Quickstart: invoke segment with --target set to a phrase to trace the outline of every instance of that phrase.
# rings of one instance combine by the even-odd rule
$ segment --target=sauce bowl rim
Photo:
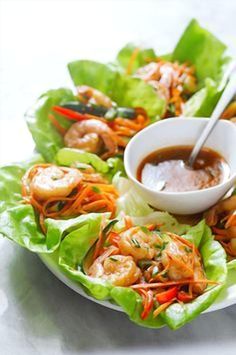
[[[162,121],[158,121],[148,126],[141,131],[136,134],[129,142],[125,150],[124,155],[124,164],[126,173],[129,178],[141,188],[147,190],[148,192],[158,194],[170,196],[172,195],[177,196],[184,195],[198,194],[219,189],[228,184],[236,179],[236,171],[231,175],[227,179],[227,180],[220,183],[214,186],[198,190],[188,191],[173,192],[160,190],[160,191],[148,187],[139,181],[133,174],[130,169],[130,165],[129,161],[130,157],[130,148],[134,142],[138,141],[143,134],[154,126],[166,124],[168,122],[172,122],[178,120],[206,121],[206,122],[210,119],[206,117],[185,117],[181,116],[179,117],[172,117]],[[233,123],[227,120],[219,120],[218,124],[225,124],[231,126],[235,131],[235,137],[236,135],[236,124]],[[207,148],[211,149],[213,148],[203,145]],[[229,166],[231,168],[229,163],[225,159]],[[168,147],[172,147],[169,144]],[[220,152],[220,154],[224,157]]]

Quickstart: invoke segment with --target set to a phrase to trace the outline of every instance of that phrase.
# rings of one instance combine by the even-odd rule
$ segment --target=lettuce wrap
[[[57,249],[60,244],[61,239],[68,229],[71,230],[84,224],[85,216],[63,220],[47,219],[45,222],[47,230],[46,236],[41,231],[38,221],[38,217],[33,208],[30,204],[24,204],[22,196],[22,178],[25,173],[32,165],[45,162],[41,156],[36,156],[29,161],[24,163],[11,165],[0,167],[0,235],[6,237],[24,247],[34,252],[41,253],[51,253]],[[85,164],[90,164],[94,167],[96,171],[101,173],[111,179],[113,171],[116,171],[116,166],[110,162],[110,166],[94,154],[67,149],[63,149],[58,151],[57,160],[60,165],[66,166],[75,165],[80,163]],[[96,218],[97,222],[102,217],[98,214]]]
[[[96,240],[96,236],[89,232],[89,228],[83,227],[72,232],[65,237],[61,243],[58,255],[58,260],[59,264],[70,278],[77,281],[82,284],[89,295],[94,297],[99,300],[109,300],[118,304],[127,314],[132,321],[140,325],[152,328],[158,328],[166,324],[172,329],[176,329],[193,319],[212,304],[225,284],[227,275],[226,258],[225,252],[219,243],[214,241],[210,231],[203,220],[197,225],[189,228],[185,238],[192,241],[199,249],[202,257],[206,274],[208,279],[213,280],[219,283],[217,286],[210,287],[200,296],[190,303],[182,304],[176,303],[172,305],[155,319],[151,313],[148,318],[144,320],[140,317],[142,306],[142,299],[140,295],[129,287],[120,287],[114,286],[105,281],[100,279],[96,279],[86,275],[83,270],[83,262],[86,255]],[[164,231],[167,227],[163,224],[162,228]],[[167,229],[171,231],[169,227],[170,222]]]
[[[180,63],[186,62],[194,65],[198,82],[198,87],[197,91],[186,103],[184,108],[183,115],[188,116],[199,116],[206,117],[210,116],[219,98],[226,83],[225,73],[231,58],[225,56],[226,45],[219,40],[212,34],[208,31],[200,26],[196,20],[192,20],[187,27],[177,44],[172,53],[164,56],[155,53],[153,49],[141,49],[133,63],[133,73],[140,67],[144,66],[147,62],[158,57],[162,57],[170,61],[176,61]],[[137,46],[133,44],[129,44],[120,50],[117,56],[117,62],[123,72],[127,67],[133,52]]]

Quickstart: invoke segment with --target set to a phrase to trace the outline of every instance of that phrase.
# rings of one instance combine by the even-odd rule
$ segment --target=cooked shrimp
[[[78,93],[79,99],[85,103],[87,103],[99,105],[109,108],[113,106],[113,103],[109,97],[108,97],[100,91],[88,86],[83,85],[77,87],[77,91]]]
[[[225,213],[236,210],[236,195],[234,195],[226,199],[222,200],[214,206],[207,212],[205,216],[206,222],[209,226],[213,226],[216,225],[220,217],[220,214]]]
[[[107,281],[116,286],[129,286],[133,284],[140,278],[141,274],[141,270],[136,266],[135,262],[131,256],[113,255],[116,248],[110,246],[110,250],[106,250],[105,253],[98,257],[89,268],[88,273],[89,276],[102,279]]]
[[[194,253],[194,258],[193,260],[192,250],[183,243],[177,239],[173,238],[175,235],[170,232],[170,239],[166,242],[166,246],[161,255],[161,261],[166,268],[168,265],[168,276],[170,280],[177,281],[183,279],[192,278],[196,280],[205,278],[205,276],[200,257],[197,253]],[[207,284],[203,283],[195,283],[193,286],[193,291],[198,294],[202,293],[205,288]]]
[[[231,257],[236,257],[236,195],[233,196],[221,201],[210,209],[205,216],[206,222],[212,229],[215,235],[215,239],[219,241],[225,249],[228,255],[233,256]],[[218,228],[214,226],[217,226],[218,222],[224,223],[224,227]]]
[[[116,154],[118,148],[115,135],[113,131],[104,123],[95,119],[87,120],[75,123],[69,128],[64,137],[64,142],[67,147],[81,149],[91,153],[100,154],[103,159],[105,159],[115,154]],[[106,150],[104,153],[101,151]]]
[[[40,168],[36,174],[35,174],[30,183],[30,188],[35,197],[39,199],[43,200],[47,199],[51,197],[59,197],[57,196],[63,197],[68,196],[72,191],[82,180],[82,175],[77,169],[69,168],[59,168],[53,165],[45,168]]]
[[[131,255],[135,260],[148,259],[152,259],[158,251],[155,247],[157,245],[161,245],[162,243],[161,238],[156,234],[152,232],[147,231],[147,232],[143,231],[141,227],[137,226],[138,227],[133,227],[125,231],[120,234],[120,239],[118,245],[120,250],[123,255]]]
[[[194,75],[194,71],[193,67],[189,67],[185,64],[181,64],[169,62],[159,59],[158,58],[156,62],[152,62],[138,69],[135,76],[143,80],[148,83],[154,88],[157,93],[157,95],[164,99],[169,106],[169,110],[171,114],[173,114],[172,109],[170,111],[170,107],[174,106],[175,110],[175,115],[180,115],[183,109],[183,105],[186,100],[185,96],[193,93],[197,90],[196,78]],[[167,111],[167,115],[169,114]]]
[[[165,267],[168,266],[168,276],[170,279],[175,281],[188,278],[193,276],[193,269],[191,263],[192,260],[191,255],[188,255],[185,250],[186,246],[178,241],[173,240],[169,239],[164,250],[162,252],[161,259],[162,263]]]
[[[230,119],[232,122],[236,122],[236,100],[233,101],[233,102],[229,104],[229,105],[223,113],[221,117],[221,118],[226,119]]]

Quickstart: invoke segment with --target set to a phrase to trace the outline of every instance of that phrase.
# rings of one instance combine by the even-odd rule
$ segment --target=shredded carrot
[[[129,286],[134,289],[146,288],[150,289],[154,288],[171,286],[176,285],[185,285],[198,283],[215,284],[219,284],[218,282],[211,280],[206,279],[192,280],[193,279],[189,280],[171,281],[155,283],[142,283]]]
[[[153,292],[150,290],[147,291],[145,290],[140,289],[139,292],[141,294],[143,301],[143,310],[141,314],[141,317],[143,320],[147,318],[149,315],[152,309],[153,305]]]
[[[140,49],[139,48],[135,48],[130,57],[126,70],[126,74],[129,75],[132,73],[134,63],[140,51]]]
[[[124,218],[125,224],[125,228],[126,230],[132,228],[133,227],[133,223],[131,218],[129,216],[125,216]]]
[[[64,136],[66,132],[66,130],[56,119],[54,115],[50,114],[49,113],[48,117],[51,122],[57,130],[62,136]]]
[[[153,318],[155,318],[162,312],[170,306],[174,301],[174,300],[167,302],[162,304],[157,308],[154,310],[153,314]]]
[[[156,226],[156,224],[150,224],[146,226],[149,231],[151,231],[155,230]]]
[[[75,188],[69,196],[60,196],[48,198],[43,200],[34,194],[34,191],[31,183],[35,175],[39,174],[42,168],[43,169],[53,165],[50,164],[38,164],[30,168],[25,174],[22,179],[22,194],[24,203],[31,204],[39,214],[39,221],[43,231],[45,232],[44,219],[49,217],[54,219],[78,216],[78,215],[91,212],[110,212],[113,217],[115,215],[116,205],[116,199],[118,194],[114,186],[107,183],[88,183],[82,180]],[[66,174],[69,170],[69,168],[61,167],[59,168]]]

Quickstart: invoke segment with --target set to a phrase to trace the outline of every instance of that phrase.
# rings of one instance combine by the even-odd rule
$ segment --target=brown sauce
[[[218,153],[208,148],[203,148],[200,152],[195,162],[193,169],[189,168],[186,164],[192,150],[193,146],[172,146],[174,147],[163,148],[153,152],[144,159],[139,166],[137,172],[137,179],[146,186],[153,189],[169,192],[179,192],[199,190],[211,187],[221,183],[227,179],[229,175],[229,166],[223,157]]]

